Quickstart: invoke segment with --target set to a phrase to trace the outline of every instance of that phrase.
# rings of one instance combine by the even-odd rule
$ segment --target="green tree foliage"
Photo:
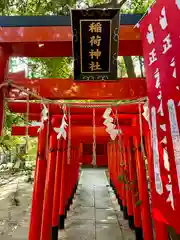
[[[28,59],[28,67],[29,71],[28,76],[30,78],[68,78],[72,76],[72,58],[68,58],[64,57],[65,58],[32,58]]]
[[[68,15],[69,13],[69,9],[68,5],[74,8],[76,4],[75,0],[60,0],[62,1],[56,0],[46,0],[48,1],[42,0],[1,0],[0,3],[0,11],[1,15],[19,15],[23,16],[32,15],[32,16],[39,15]]]
[[[86,8],[97,7],[116,7],[121,8],[121,12],[128,13],[144,13],[148,7],[152,2],[152,0],[90,0],[45,0],[0,0],[0,15],[19,15],[23,16],[32,15],[69,15],[69,8],[81,8],[88,7]],[[72,58],[35,58],[26,59],[26,64],[28,65],[30,77],[55,78],[67,78],[72,76]],[[16,144],[17,138],[9,138],[11,125],[14,124],[20,124],[25,123],[23,116],[10,113],[6,108],[6,112],[5,131],[4,138],[1,138],[0,142],[1,146],[8,146],[9,149]],[[118,58],[119,72],[119,77],[127,75],[134,78],[135,74],[133,62],[131,57]]]
[[[5,111],[3,135],[4,136],[0,137],[0,147],[3,152],[5,152],[11,150],[16,144],[21,143],[21,139],[16,137],[12,137],[10,136],[11,132],[11,128],[13,124],[20,125],[18,124],[24,123],[24,117],[22,115],[18,115],[10,112],[7,106],[7,104],[5,104]]]
[[[122,1],[114,0],[61,0],[46,0],[14,0],[16,1],[8,0],[2,0],[0,3],[0,15],[20,15],[24,16],[29,15],[69,15],[70,11],[69,12],[70,8],[79,8],[106,7],[106,8],[111,7],[121,8],[121,12],[128,13],[144,13],[153,0],[120,0]],[[40,59],[34,59],[28,60],[33,66],[33,75],[40,77],[51,77],[64,78],[72,76],[72,70],[70,67],[72,64],[72,59],[64,58],[58,58],[44,59],[38,58]],[[120,58],[119,62],[119,66],[126,66],[120,71],[126,75],[127,72],[128,77],[137,77],[134,68],[134,63],[131,57],[124,57],[124,59]]]
[[[127,0],[126,3],[123,8],[123,12],[126,13],[137,13],[135,14],[139,13],[144,14],[147,10],[150,5],[155,1],[153,0]]]

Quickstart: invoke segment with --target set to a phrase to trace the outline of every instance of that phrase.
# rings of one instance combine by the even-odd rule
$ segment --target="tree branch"
[[[111,2],[97,5],[94,6],[94,8],[120,8],[128,1],[126,0],[121,0],[121,2],[119,3],[117,3],[117,0],[111,0]]]
[[[128,1],[126,0],[122,0],[119,4],[119,8],[120,8]]]

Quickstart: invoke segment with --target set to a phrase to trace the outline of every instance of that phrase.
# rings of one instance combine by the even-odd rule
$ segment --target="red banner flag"
[[[180,72],[180,60],[178,50],[179,45],[180,47],[180,39],[178,35],[180,36],[180,30],[174,26],[176,19],[180,19],[180,3],[178,8],[177,5],[178,0],[160,0],[153,5],[148,14],[145,16],[140,25],[144,53],[147,84],[149,102],[151,122],[152,134],[153,163],[154,175],[152,193],[152,205],[154,218],[164,222],[173,227],[180,233],[180,227],[177,220],[180,213],[180,140],[179,127],[180,119],[180,108],[179,104],[180,96],[180,87],[178,79]]]

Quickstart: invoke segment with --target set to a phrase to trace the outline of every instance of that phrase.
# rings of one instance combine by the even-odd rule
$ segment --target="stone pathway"
[[[29,218],[30,210],[31,206],[32,192],[32,184],[28,183],[25,182],[25,177],[19,177],[17,176],[16,178],[7,184],[4,185],[0,187],[0,239],[3,240],[28,240]],[[18,193],[17,198],[19,201],[19,206],[15,206],[11,201],[12,197],[16,191],[16,189]]]
[[[134,233],[130,230],[128,226],[128,222],[124,220],[115,196],[110,188],[105,174],[105,170],[101,169],[83,169],[82,172],[76,197],[69,213],[66,223],[65,230],[60,232],[59,240],[125,240],[134,240],[135,238]]]
[[[134,233],[129,229],[127,220],[124,220],[115,196],[112,190],[109,186],[105,173],[105,170],[101,169],[83,169],[80,180],[77,192],[71,209],[68,213],[68,217],[66,221],[66,226],[64,231],[60,231],[59,236],[59,240],[135,240]],[[6,185],[0,187],[0,240],[28,240],[29,222],[32,192],[32,185],[28,183],[25,183],[23,177],[17,178]],[[12,206],[10,203],[10,197],[17,187],[17,181],[19,182],[18,191],[18,197],[20,201],[20,206]]]

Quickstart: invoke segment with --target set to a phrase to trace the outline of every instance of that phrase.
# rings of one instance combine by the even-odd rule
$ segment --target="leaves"
[[[142,200],[138,200],[136,203],[136,207],[141,205],[142,204]]]
[[[0,15],[19,15],[23,16],[34,15],[69,15],[70,11],[70,8],[74,8],[76,7],[80,8],[89,7],[122,7],[120,12],[127,13],[141,13],[146,11],[148,6],[154,0],[120,0],[122,1],[114,0],[60,0],[16,0],[0,0]],[[18,58],[21,62],[28,65],[30,78],[68,78],[73,76],[73,69],[72,58]],[[21,114],[15,114],[10,112],[7,107],[5,107],[6,115],[4,130],[4,136],[0,138],[0,146],[3,151],[8,151],[13,149],[16,145],[25,141],[24,137],[17,137],[11,136],[11,128],[13,124],[18,125],[26,125],[25,116]],[[119,77],[123,77],[127,75],[134,75],[134,68],[132,59],[128,58],[119,57],[118,62],[118,73]],[[33,155],[36,151],[36,140],[29,139],[29,143],[30,147],[30,151]],[[12,57],[11,62],[12,68],[16,67],[20,64],[15,61]],[[121,164],[124,166],[124,163]]]
[[[118,175],[118,181],[120,182],[124,182],[125,180],[125,179],[124,175],[120,175],[119,177]]]
[[[40,0],[4,0],[0,1],[0,11],[1,15],[19,15],[23,16],[32,15],[69,15],[69,6],[74,7],[75,7],[75,0],[66,0],[68,1],[62,0],[61,1],[55,0],[46,0],[48,1]]]
[[[139,13],[144,14],[147,10],[150,5],[151,5],[154,0],[130,0],[129,2],[128,0],[124,6],[123,11],[125,13],[134,13],[138,14]]]
[[[28,58],[29,77],[32,78],[69,78],[72,74],[72,58],[30,58],[29,60]]]

